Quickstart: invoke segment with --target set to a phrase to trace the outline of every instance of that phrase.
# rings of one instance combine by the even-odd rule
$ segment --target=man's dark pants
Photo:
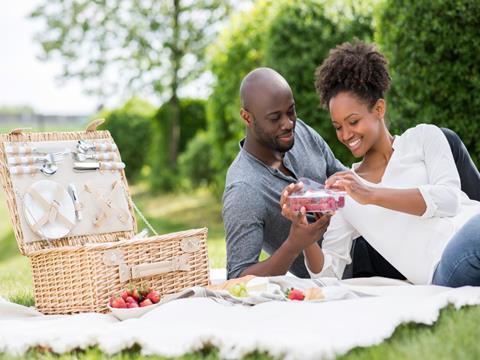
[[[343,277],[366,277],[379,276],[397,279],[404,279],[406,278],[386,260],[371,246],[362,237],[355,240],[352,265],[347,268]],[[465,146],[458,135],[450,129],[441,128],[448,141],[460,176],[462,191],[466,193],[470,199],[480,201],[480,174],[472,160]]]

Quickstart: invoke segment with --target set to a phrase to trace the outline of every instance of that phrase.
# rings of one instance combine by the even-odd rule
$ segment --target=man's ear
[[[252,124],[252,119],[251,115],[248,111],[241,107],[240,112],[241,117],[245,123],[248,127]]]
[[[381,99],[378,99],[373,108],[374,112],[377,116],[380,119],[384,119],[384,118],[386,111],[386,103],[384,99],[380,98]]]

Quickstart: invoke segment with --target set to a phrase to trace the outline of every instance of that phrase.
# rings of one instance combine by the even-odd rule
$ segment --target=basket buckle
[[[197,238],[186,238],[181,240],[180,247],[183,252],[188,253],[192,253],[197,251],[200,250],[200,240]]]
[[[104,264],[109,266],[118,265],[124,263],[124,258],[123,253],[122,251],[118,249],[113,249],[115,250],[109,250],[104,252],[103,256],[103,260]]]

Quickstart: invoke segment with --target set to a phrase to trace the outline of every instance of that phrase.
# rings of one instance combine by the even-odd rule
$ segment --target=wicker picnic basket
[[[20,214],[12,182],[12,176],[8,166],[5,144],[51,141],[102,139],[113,141],[109,131],[97,131],[96,127],[100,122],[94,122],[83,132],[24,133],[22,130],[0,135],[0,175],[18,246],[21,253],[29,258],[32,270],[35,301],[38,310],[46,314],[64,314],[86,312],[108,312],[107,306],[110,296],[130,285],[158,290],[162,296],[180,291],[186,287],[207,285],[209,280],[209,267],[206,243],[207,228],[195,229],[145,238],[132,239],[137,231],[134,213],[134,206],[129,192],[124,170],[119,172],[126,191],[129,213],[132,218],[133,228],[128,231],[83,235],[68,236],[52,240],[24,241],[24,232],[20,223]]]

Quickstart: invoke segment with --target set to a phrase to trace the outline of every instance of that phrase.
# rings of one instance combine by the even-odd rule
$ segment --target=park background
[[[65,84],[75,82],[88,96],[84,111],[76,105],[70,114],[67,107],[59,114],[43,114],[29,104],[0,103],[0,126],[3,132],[16,127],[29,127],[41,131],[82,130],[91,119],[103,117],[107,120],[103,127],[111,132],[127,165],[126,173],[135,201],[159,233],[163,233],[203,226],[209,227],[209,254],[212,268],[225,267],[225,244],[221,213],[221,199],[226,171],[238,152],[238,142],[244,135],[244,125],[240,119],[238,89],[241,79],[256,66],[269,66],[280,72],[292,86],[298,116],[318,131],[342,162],[349,165],[353,160],[345,147],[338,142],[326,111],[320,108],[313,84],[315,69],[335,45],[356,39],[376,43],[389,60],[393,86],[387,97],[387,119],[392,133],[399,133],[419,123],[431,123],[454,130],[461,136],[475,163],[479,165],[480,143],[477,139],[480,127],[480,2],[476,0],[369,0],[361,1],[305,0],[248,1],[206,0],[137,1],[103,0],[37,0],[29,11],[27,21],[37,24],[34,39],[38,57],[47,64],[57,63],[57,77]],[[443,311],[439,322],[433,326],[406,325],[399,328],[391,339],[378,346],[350,351],[345,358],[479,358],[480,307],[470,307],[458,311],[452,308]],[[2,192],[0,207],[0,296],[22,304],[33,305],[32,285],[28,259],[19,255]],[[95,358],[103,356],[97,348],[63,355],[64,357]],[[207,349],[186,358],[217,357],[215,349]],[[35,350],[28,355],[35,358],[55,357],[52,353]],[[140,357],[138,349],[134,348],[117,357]],[[0,79],[0,88],[5,92],[16,85]],[[267,358],[267,354],[252,354],[252,358]],[[19,34],[8,33],[13,40]],[[0,70],[2,77],[9,69]]]

